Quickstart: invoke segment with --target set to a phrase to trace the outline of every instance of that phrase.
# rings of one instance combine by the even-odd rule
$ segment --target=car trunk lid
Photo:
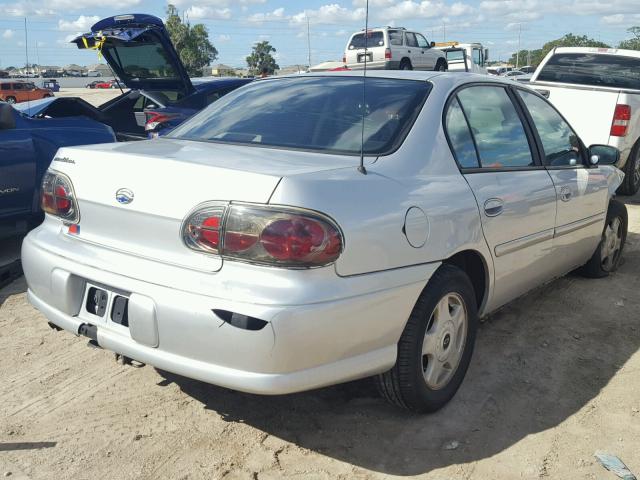
[[[195,91],[188,74],[177,53],[161,19],[154,16],[142,14],[131,14],[106,18],[93,25],[90,32],[75,38],[71,43],[75,43],[79,49],[96,49],[103,56],[119,79],[130,89],[169,90],[182,92],[186,96]]]
[[[222,265],[221,257],[202,254],[189,249],[183,244],[181,230],[183,220],[198,206],[211,201],[234,201],[266,204],[283,176],[351,165],[354,159],[347,157],[259,148],[253,148],[169,139],[158,139],[153,141],[109,144],[60,149],[52,164],[51,169],[67,174],[72,181],[79,207],[80,217],[78,238],[111,249],[169,264],[177,265],[204,271],[218,271]]]

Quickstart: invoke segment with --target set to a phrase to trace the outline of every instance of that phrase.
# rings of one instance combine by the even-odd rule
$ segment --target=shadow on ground
[[[489,317],[480,328],[473,360],[466,379],[454,400],[438,413],[425,416],[412,415],[389,406],[378,397],[370,381],[365,380],[300,394],[275,397],[264,397],[235,392],[164,372],[165,384],[174,382],[186,393],[229,421],[242,422],[300,446],[360,467],[395,475],[415,475],[448,465],[474,461],[493,456],[531,434],[555,427],[586,406],[640,347],[640,325],[637,318],[640,262],[640,234],[630,233],[624,263],[616,274],[600,280],[585,279],[572,274],[536,290]],[[454,440],[460,443],[456,450],[445,450],[444,445]]]

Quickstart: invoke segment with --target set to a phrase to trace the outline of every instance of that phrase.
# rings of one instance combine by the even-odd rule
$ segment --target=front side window
[[[425,37],[420,34],[415,34],[417,40],[418,46],[418,47],[423,48],[428,48],[429,46],[429,44],[425,38]]]
[[[548,166],[572,166],[581,165],[580,143],[576,134],[558,112],[543,99],[534,94],[519,89],[519,94],[526,106],[534,122],[544,150],[544,164]]]
[[[479,168],[479,164],[476,151],[471,133],[463,112],[456,98],[450,104],[445,120],[447,133],[452,146],[454,155],[461,168]]]
[[[24,90],[24,84],[20,83],[17,83],[13,85],[13,89],[16,90]]]
[[[11,84],[5,84],[7,83],[3,84],[2,83],[1,88],[3,90],[11,90]]]
[[[254,82],[221,98],[177,128],[170,136],[189,140],[298,149],[359,156],[361,147],[363,113],[364,117],[364,153],[368,155],[385,155],[397,149],[410,129],[431,87],[427,82],[401,79],[366,78],[366,104],[362,105],[363,79],[354,77],[315,77],[309,76],[277,79]]]
[[[515,107],[504,88],[489,86],[476,86],[461,90],[458,94],[459,101],[466,115],[477,146],[481,167],[486,168],[504,168],[533,166],[534,162],[525,130]]]
[[[473,62],[477,65],[482,65],[481,50],[476,48],[474,48],[472,53],[473,55]]]

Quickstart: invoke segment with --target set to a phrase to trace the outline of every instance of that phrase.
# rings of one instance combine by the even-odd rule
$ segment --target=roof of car
[[[203,90],[213,88],[217,88],[222,86],[248,83],[254,80],[253,78],[225,77],[199,77],[195,78],[192,78],[192,83],[197,90]]]

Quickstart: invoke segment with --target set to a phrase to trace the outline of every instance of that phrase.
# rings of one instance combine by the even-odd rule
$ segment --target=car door
[[[33,207],[36,177],[36,156],[31,133],[29,129],[24,128],[22,119],[8,104],[1,104],[0,108],[4,110],[0,115],[5,116],[11,115],[16,123],[13,127],[0,124],[0,219],[15,215],[30,213]]]
[[[551,278],[553,238],[556,212],[556,195],[553,183],[545,168],[540,164],[532,135],[508,88],[501,85],[478,84],[462,88],[449,100],[445,120],[448,137],[458,164],[477,201],[484,235],[493,257],[495,280],[495,286],[487,307],[491,311]]]
[[[554,255],[557,259],[558,274],[564,273],[585,263],[593,253],[600,239],[607,208],[609,196],[607,179],[598,167],[588,166],[585,149],[574,130],[550,103],[540,95],[523,89],[517,89],[518,94],[530,118],[542,152],[542,161],[552,179],[558,197],[554,244]]]
[[[407,49],[407,54],[411,61],[413,69],[418,70],[423,69],[423,56],[418,46],[417,39],[415,33],[411,32],[405,32],[405,45]]]
[[[435,69],[436,62],[439,57],[430,47],[430,45],[424,36],[418,33],[415,34],[417,41],[417,43],[421,53],[421,68],[429,70]]]

